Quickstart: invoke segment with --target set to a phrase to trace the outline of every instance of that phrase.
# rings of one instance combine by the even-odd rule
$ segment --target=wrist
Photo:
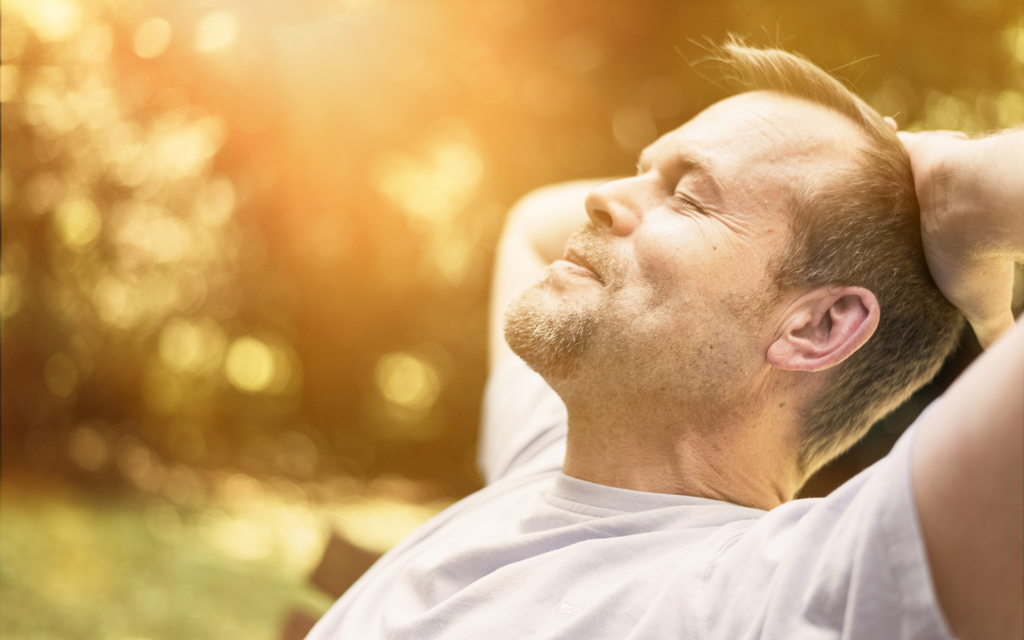
[[[1020,260],[1024,252],[1024,220],[1020,208],[1021,197],[1019,180],[1008,179],[1007,173],[1016,172],[1015,155],[1007,153],[1005,142],[997,137],[974,140],[962,140],[944,137],[928,140],[927,166],[915,168],[915,184],[922,213],[922,232],[933,239],[939,239],[945,251],[967,257],[982,259],[998,258]],[[993,162],[1004,165],[993,171]]]

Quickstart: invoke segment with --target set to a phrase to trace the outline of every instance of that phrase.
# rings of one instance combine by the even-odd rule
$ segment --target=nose
[[[585,204],[588,216],[595,226],[604,231],[619,236],[628,236],[634,231],[640,220],[639,204],[636,199],[637,177],[609,181],[593,188],[586,197]]]

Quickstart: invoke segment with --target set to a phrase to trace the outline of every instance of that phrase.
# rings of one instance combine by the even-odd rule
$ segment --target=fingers
[[[940,137],[951,138],[965,141],[970,139],[966,133],[960,131],[942,130],[933,130],[916,132],[898,131],[894,128],[899,138],[906,144],[933,137]],[[894,126],[894,122],[889,126]]]
[[[882,120],[906,143],[910,140],[915,140],[934,135],[950,137],[965,140],[969,139],[967,135],[961,131],[943,130],[934,130],[915,132],[900,131],[897,123],[893,117],[885,116]]]

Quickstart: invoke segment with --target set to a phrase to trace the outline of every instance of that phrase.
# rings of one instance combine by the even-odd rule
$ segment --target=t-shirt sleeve
[[[547,383],[518,357],[511,356],[504,359],[493,371],[488,381],[485,392],[478,458],[478,463],[487,485],[506,477],[560,470],[564,462],[567,416],[564,404]]]
[[[911,484],[910,453],[920,420],[900,440],[889,455],[823,499],[794,501],[775,509],[728,536],[707,568],[703,587],[702,606],[706,640],[752,638],[798,638],[858,640],[948,640],[952,637],[939,610],[925,553]]]

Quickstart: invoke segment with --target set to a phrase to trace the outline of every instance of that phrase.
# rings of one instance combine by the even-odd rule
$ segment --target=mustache
[[[592,223],[588,221],[575,231],[566,242],[566,246],[578,255],[606,286],[614,286],[622,283],[625,270],[623,263],[618,259],[613,242]]]

